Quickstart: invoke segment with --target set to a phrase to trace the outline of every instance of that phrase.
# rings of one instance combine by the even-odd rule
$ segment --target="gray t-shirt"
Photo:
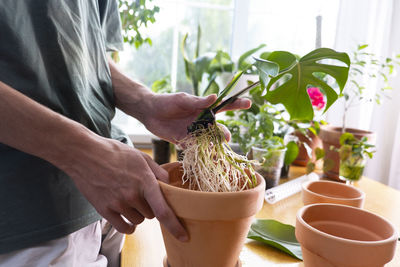
[[[110,72],[107,61],[106,51],[122,49],[122,42],[118,6],[115,0],[0,0],[0,80],[27,96],[57,112],[78,122],[100,135],[106,137],[111,137],[122,140],[122,136],[113,136],[119,131],[111,127],[111,120],[114,115],[114,102]],[[81,194],[67,175],[46,161],[0,143],[0,254],[38,244],[71,233],[99,219],[99,215],[88,201]]]

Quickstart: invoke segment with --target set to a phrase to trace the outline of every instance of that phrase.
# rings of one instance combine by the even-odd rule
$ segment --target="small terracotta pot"
[[[299,153],[297,157],[293,162],[292,164],[294,165],[301,166],[306,166],[308,162],[310,159],[308,155],[307,151],[303,143],[306,143],[312,150],[312,157],[314,161],[316,158],[315,153],[315,149],[318,147],[322,148],[322,143],[319,137],[313,134],[312,132],[308,131],[309,138],[308,139],[305,135],[298,131],[294,131],[294,135],[298,137],[300,142],[302,143],[299,148]]]
[[[330,203],[346,205],[362,208],[364,203],[365,193],[353,186],[331,181],[312,181],[303,184],[302,189],[302,199],[304,204],[306,205],[318,203]]]
[[[340,137],[342,134],[342,127],[336,127],[328,125],[324,125],[320,127],[320,132],[319,136],[322,141],[323,145],[323,149],[325,150],[325,155],[324,159],[331,159],[334,163],[333,168],[327,171],[324,171],[324,177],[326,177],[333,180],[340,181],[339,176],[339,172],[340,162],[339,153],[330,149],[331,146],[334,146],[336,148],[340,148]],[[356,129],[350,128],[346,128],[346,132],[351,133],[357,138],[360,139],[365,136],[366,136],[369,142],[373,144],[375,143],[375,139],[376,135],[373,132]]]
[[[188,266],[193,267],[233,267],[238,265],[239,255],[244,243],[254,215],[262,208],[265,190],[265,183],[263,178],[257,174],[257,178],[258,184],[255,188],[239,192],[226,192],[220,193],[195,191],[182,188],[182,172],[181,165],[178,162],[161,165],[169,173],[170,185],[159,181],[160,187],[167,202],[174,211],[188,232],[190,238],[188,242],[181,242],[174,238],[161,224],[161,228],[167,253],[168,263],[169,267],[184,267]]]
[[[295,231],[296,237],[301,245],[305,267],[382,267],[393,258],[395,251],[397,239],[397,234],[395,229],[392,224],[382,217],[358,208],[343,205],[331,204],[314,204],[303,207],[299,210],[296,217],[296,227]]]

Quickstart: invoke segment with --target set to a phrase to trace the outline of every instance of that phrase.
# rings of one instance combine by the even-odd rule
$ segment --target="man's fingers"
[[[153,211],[155,216],[168,230],[172,235],[180,241],[185,242],[189,239],[188,235],[186,231],[177,218],[172,210],[168,205],[165,200],[157,183],[152,186],[149,186],[145,192],[145,197]]]
[[[250,99],[244,98],[238,98],[236,101],[222,108],[219,112],[224,111],[232,110],[243,109],[248,109],[251,107],[251,103],[252,103]]]
[[[104,216],[104,218],[108,220],[116,229],[118,231],[122,233],[129,234],[133,233],[136,227],[136,225],[132,224],[130,224],[123,219],[120,214],[111,210],[109,210]]]
[[[148,156],[147,154],[143,153],[143,156],[151,170],[153,172],[157,179],[158,179],[166,183],[169,183],[169,179],[168,172],[161,167]]]
[[[128,207],[123,210],[122,214],[128,221],[134,225],[138,225],[144,221],[144,216],[137,211],[136,209],[129,207]]]
[[[127,205],[130,209],[134,209],[137,212],[142,216],[146,218],[151,219],[155,217],[153,212],[151,208],[145,199],[139,198],[129,198],[131,199],[126,199],[127,203]],[[125,214],[125,209],[126,211],[125,207],[124,209],[120,211],[123,214]],[[134,222],[130,220],[133,224]]]
[[[205,97],[197,98],[193,98],[196,99],[195,106],[198,109],[203,109],[208,107],[213,104],[216,100],[217,99],[217,95],[216,94],[212,94]]]

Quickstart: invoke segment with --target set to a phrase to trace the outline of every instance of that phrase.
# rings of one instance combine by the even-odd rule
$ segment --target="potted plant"
[[[338,152],[340,148],[340,139],[343,133],[352,133],[356,139],[361,140],[365,137],[369,143],[374,144],[376,136],[373,132],[347,127],[346,122],[346,117],[348,113],[357,103],[374,101],[379,105],[383,98],[387,97],[386,93],[392,88],[389,85],[389,76],[393,74],[394,69],[399,62],[390,58],[383,60],[379,60],[374,54],[366,52],[367,45],[359,45],[356,50],[352,53],[352,57],[349,74],[349,81],[346,86],[341,97],[344,101],[344,110],[342,120],[342,126],[338,127],[327,125],[321,126],[320,134],[319,136],[323,143],[323,147],[325,151],[324,163],[332,168],[325,168],[324,176],[334,180],[339,180],[340,157]],[[366,84],[361,81],[365,75],[370,79],[382,81],[384,85],[380,87],[377,93],[372,97],[366,96]]]
[[[181,243],[173,237],[162,227],[163,235],[167,253],[167,259],[164,265],[179,266],[235,266],[238,261],[238,257],[251,223],[252,218],[261,207],[264,197],[264,180],[254,171],[250,160],[233,152],[227,144],[222,130],[215,122],[199,128],[188,127],[193,130],[182,142],[185,148],[183,160],[179,163],[172,163],[163,167],[170,173],[170,184],[166,184],[160,181],[160,186],[166,200],[188,231],[190,239],[187,243]],[[274,57],[269,60],[257,59],[255,64],[259,72],[260,81],[255,83],[261,84],[259,91],[267,91],[263,96],[272,104],[282,103],[293,119],[312,119],[313,113],[310,101],[306,92],[307,84],[314,83],[329,89],[327,84],[313,77],[312,73],[320,71],[330,71],[339,84],[344,85],[347,79],[348,67],[320,63],[321,60],[334,58],[349,65],[349,59],[347,54],[336,52],[330,49],[323,48],[315,50],[298,60],[292,53],[280,51],[274,53]],[[271,90],[271,86],[285,74],[292,76],[288,80]],[[234,78],[227,89],[233,86],[242,73],[238,73]],[[209,108],[210,111],[228,91],[223,90],[216,103]],[[335,99],[330,93],[329,98],[332,104]]]
[[[344,133],[340,138],[340,144],[341,146],[339,150],[340,162],[339,177],[343,180],[350,184],[360,179],[362,175],[366,162],[366,158],[372,158],[374,151],[373,152],[374,145],[368,144],[368,140],[367,137],[363,137],[360,139],[355,138],[353,134],[349,133]]]
[[[274,136],[267,139],[262,143],[258,145],[251,148],[249,157],[258,161],[260,164],[255,166],[255,170],[265,179],[265,189],[269,189],[278,185],[281,175],[281,171],[284,164],[284,160],[286,152],[286,148],[281,137]]]
[[[322,148],[322,143],[319,137],[318,137],[320,129],[320,124],[327,124],[323,121],[314,119],[313,121],[307,121],[300,123],[294,124],[295,131],[294,134],[298,137],[299,141],[299,151],[298,155],[292,164],[302,166],[306,166],[309,161],[315,162],[316,158],[315,152],[317,148]],[[324,96],[318,87],[308,87],[307,92],[311,98],[312,105],[316,112],[322,111],[325,105],[325,101]]]
[[[152,141],[152,147],[153,159],[156,163],[161,164],[169,163],[170,161],[171,153],[174,148],[172,144],[165,140],[155,137],[156,138],[152,138],[151,143]],[[174,88],[171,85],[170,76],[166,76],[161,79],[154,82],[153,83],[151,87],[152,91],[156,93],[171,93],[175,92]]]

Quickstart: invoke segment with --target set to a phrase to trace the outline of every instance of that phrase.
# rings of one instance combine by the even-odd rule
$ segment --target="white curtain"
[[[335,46],[335,50],[350,52],[360,44],[369,44],[369,51],[382,58],[400,53],[400,0],[342,0],[339,9]],[[400,189],[400,77],[398,75],[391,80],[391,84],[394,89],[390,99],[386,100],[379,106],[372,102],[360,104],[349,110],[346,121],[348,127],[374,131],[377,135],[376,152],[372,160],[368,162],[364,175],[376,180]],[[342,126],[343,102],[337,101],[327,114],[327,121],[334,125]],[[379,86],[375,81],[367,81],[367,90],[372,96]]]

